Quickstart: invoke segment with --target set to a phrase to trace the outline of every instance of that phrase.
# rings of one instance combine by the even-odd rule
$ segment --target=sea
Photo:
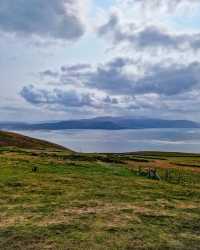
[[[30,136],[35,138],[42,139],[64,146],[78,152],[93,153],[95,152],[100,153],[106,152],[113,153],[132,152],[139,151],[162,151],[179,152],[200,153],[200,129],[143,129],[121,130],[87,130],[77,129],[75,130],[50,130],[16,131],[22,134]]]

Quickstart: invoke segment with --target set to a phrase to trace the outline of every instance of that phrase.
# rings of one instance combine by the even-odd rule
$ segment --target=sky
[[[0,0],[0,121],[30,121],[63,120],[85,118],[100,116],[140,116],[169,119],[188,119],[200,122],[200,0],[28,0]]]

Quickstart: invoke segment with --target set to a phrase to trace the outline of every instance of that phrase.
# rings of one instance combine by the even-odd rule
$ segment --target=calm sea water
[[[145,129],[143,130],[121,130],[117,131],[95,130],[70,130],[48,131],[20,131],[20,133],[37,138],[47,140],[64,146],[76,151],[83,152],[127,152],[136,151],[151,150],[168,151],[191,152],[196,152],[200,153],[200,129]]]

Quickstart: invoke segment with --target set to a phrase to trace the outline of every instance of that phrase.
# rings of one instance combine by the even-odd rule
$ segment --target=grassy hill
[[[41,250],[45,249],[58,250],[80,250],[84,249],[91,250],[180,250],[200,250],[200,155],[155,152],[126,154],[80,154],[76,153],[70,154],[66,151],[53,150],[50,145],[51,150],[31,150],[1,147],[0,154],[0,249],[7,250]],[[144,174],[150,168],[156,168],[161,180],[154,180]],[[37,172],[33,171],[33,167],[37,167]],[[17,135],[8,133],[16,138]],[[24,143],[19,145],[24,147]]]
[[[51,150],[49,149],[56,150],[67,150],[67,149],[61,146],[45,141],[32,138],[15,133],[11,132],[0,131],[0,147],[15,147],[27,149],[44,150],[46,149]]]

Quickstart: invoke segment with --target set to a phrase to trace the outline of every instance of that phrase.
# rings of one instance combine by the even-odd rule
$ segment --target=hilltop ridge
[[[0,147],[16,147],[26,149],[44,150],[46,149],[51,150],[49,149],[56,150],[63,150],[72,151],[62,146],[52,143],[42,140],[36,139],[26,136],[11,132],[1,131],[0,132]]]

